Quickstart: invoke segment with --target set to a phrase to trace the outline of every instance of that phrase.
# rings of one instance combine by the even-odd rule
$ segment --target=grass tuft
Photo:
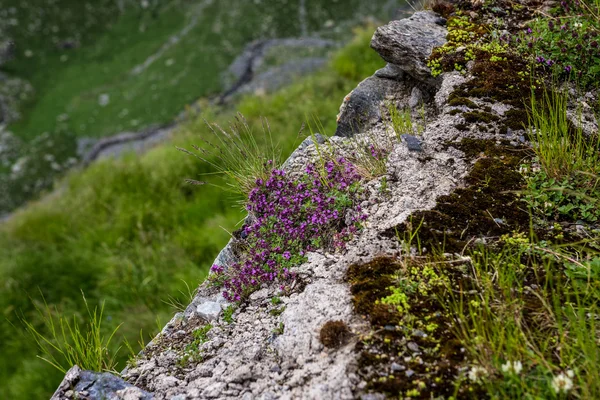
[[[82,326],[75,315],[72,322],[66,317],[59,314],[56,308],[53,312],[45,300],[43,308],[37,305],[35,307],[45,328],[44,332],[23,317],[22,321],[37,344],[42,356],[37,356],[65,374],[73,365],[77,365],[83,369],[97,371],[114,371],[116,364],[116,352],[109,351],[109,345],[120,326],[115,327],[109,335],[105,336],[102,327],[104,302],[98,311],[96,306],[92,311],[82,291],[83,300],[88,314],[87,326]]]
[[[532,93],[531,100],[531,110],[529,115],[530,135],[535,140],[534,149],[541,165],[549,177],[559,179],[573,174],[577,171],[592,173],[596,171],[599,158],[598,150],[600,143],[600,139],[597,134],[588,138],[584,133],[580,123],[573,127],[568,118],[567,107],[569,98],[567,93],[563,91],[553,91],[545,90],[542,99],[537,99]],[[579,110],[579,120],[582,112]]]
[[[217,172],[227,178],[225,189],[245,199],[255,185],[255,179],[267,180],[272,169],[281,166],[281,147],[274,142],[270,127],[266,119],[262,119],[262,137],[255,135],[252,129],[242,114],[238,113],[237,117],[231,125],[228,132],[215,123],[206,123],[214,141],[204,140],[202,145],[192,145],[195,153],[179,147],[177,149],[187,154],[194,156],[213,167]],[[198,185],[204,183],[190,179],[188,182]]]

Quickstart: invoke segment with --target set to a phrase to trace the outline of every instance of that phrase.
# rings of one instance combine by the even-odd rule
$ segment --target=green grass
[[[220,174],[227,178],[229,182],[221,188],[239,197],[242,202],[247,199],[248,194],[255,185],[255,179],[267,180],[273,168],[278,168],[281,163],[281,150],[278,144],[274,142],[267,119],[262,121],[262,134],[256,134],[248,124],[243,115],[240,113],[228,129],[207,122],[209,130],[212,134],[211,139],[203,141],[201,145],[192,145],[195,152],[181,148],[177,148],[182,152],[195,157],[211,166]],[[189,183],[197,185],[204,185],[205,181],[190,180]]]
[[[110,352],[122,347],[116,358],[118,368],[124,367],[128,355],[122,337],[132,344],[140,338],[140,328],[146,338],[156,331],[157,317],[163,325],[174,314],[164,300],[186,301],[187,284],[193,288],[203,280],[213,260],[243,216],[231,195],[218,188],[227,183],[208,165],[177,151],[175,147],[189,148],[211,135],[202,117],[225,127],[241,111],[252,129],[261,130],[261,116],[268,119],[274,141],[280,144],[283,154],[289,154],[298,142],[297,133],[307,116],[313,116],[324,126],[324,134],[335,131],[335,117],[342,99],[361,80],[385,64],[369,47],[366,33],[362,39],[342,50],[340,54],[364,52],[367,56],[345,62],[361,62],[361,67],[350,68],[339,61],[271,95],[245,98],[229,110],[208,109],[201,115],[193,117],[179,129],[171,141],[155,148],[142,156],[130,155],[120,159],[97,162],[85,170],[72,172],[59,184],[60,190],[48,198],[29,205],[0,227],[0,322],[0,397],[14,399],[40,399],[49,397],[62,378],[61,372],[37,358],[36,344],[24,334],[18,315],[22,315],[40,333],[47,335],[44,324],[29,296],[38,302],[39,289],[52,310],[55,306],[63,318],[85,320],[88,312],[80,297],[83,290],[91,310],[104,304],[101,335],[109,335],[122,322],[121,328],[108,346]],[[185,183],[186,178],[207,181],[209,185],[195,186]],[[350,69],[361,72],[351,78],[340,72]]]
[[[527,177],[528,187],[525,197],[531,208],[538,214],[558,220],[566,220],[593,222],[600,220],[600,168],[598,164],[600,157],[600,135],[598,131],[586,135],[580,125],[569,120],[567,114],[568,94],[562,91],[553,91],[549,89],[543,92],[541,100],[532,95],[529,119],[530,124],[529,132],[534,142],[533,147],[536,157],[533,164],[524,165],[524,172]],[[575,117],[581,120],[581,109]]]
[[[541,166],[549,177],[559,179],[573,174],[577,171],[585,173],[595,173],[598,169],[600,138],[597,134],[591,137],[585,135],[581,126],[573,127],[567,115],[567,106],[569,99],[569,95],[563,91],[557,91],[545,90],[542,99],[537,99],[532,93],[531,100],[531,109],[529,117],[530,127],[530,136],[535,140],[534,149]],[[581,110],[578,110],[579,114],[578,118],[581,122]]]
[[[95,308],[92,312],[83,294],[83,300],[87,310],[87,328],[83,327],[75,316],[72,322],[67,318],[58,314],[57,310],[52,310],[44,301],[44,309],[37,308],[40,319],[43,323],[44,330],[49,333],[42,333],[30,322],[26,320],[23,321],[28,331],[35,341],[41,353],[39,357],[63,373],[67,372],[73,365],[77,365],[83,369],[97,371],[109,371],[113,372],[116,365],[115,356],[118,349],[113,352],[109,351],[110,342],[119,329],[120,325],[116,327],[110,334],[105,336],[102,329],[104,306],[104,302],[99,309]]]
[[[597,341],[599,327],[596,319],[587,317],[600,311],[597,265],[592,276],[586,272],[600,261],[597,255],[594,261],[577,261],[578,257],[556,248],[544,248],[522,236],[506,238],[507,244],[499,249],[480,249],[473,252],[470,278],[473,284],[470,292],[465,290],[455,297],[449,308],[458,323],[457,335],[477,366],[484,368],[486,375],[481,384],[492,398],[566,398],[566,390],[558,394],[552,384],[558,375],[572,371],[573,388],[567,391],[579,398],[591,399],[600,397],[599,373],[600,351]],[[565,265],[575,265],[585,273],[578,276],[566,275]],[[523,369],[518,373],[506,371],[506,364],[519,361]]]
[[[17,0],[0,0],[1,9],[15,8],[15,25],[8,24],[7,32],[17,43],[16,58],[3,67],[7,72],[30,81],[35,90],[34,96],[24,106],[22,119],[7,128],[24,141],[10,161],[10,165],[25,159],[23,171],[17,179],[9,178],[10,167],[0,166],[0,213],[9,211],[46,189],[72,165],[79,139],[104,137],[126,131],[138,131],[150,125],[166,124],[174,120],[180,112],[200,98],[214,96],[226,88],[222,85],[228,66],[247,44],[256,39],[279,37],[299,37],[302,33],[297,1],[265,0],[257,3],[238,0],[217,1],[193,0],[162,0],[154,10],[141,10],[139,1],[125,1],[126,8],[119,9],[114,1],[67,0],[22,2]],[[383,0],[366,3],[356,0],[348,2],[333,2],[315,0],[307,2],[306,27],[309,33],[318,32],[320,36],[344,41],[349,36],[350,28],[365,15],[386,17],[381,5]],[[70,49],[59,48],[64,41],[78,42],[78,47]],[[316,55],[327,55],[327,50],[319,50]],[[270,57],[266,63],[280,63]],[[297,57],[298,50],[285,58]],[[333,26],[324,26],[331,19]],[[154,62],[145,64],[154,55]],[[139,74],[134,72],[144,65]]]

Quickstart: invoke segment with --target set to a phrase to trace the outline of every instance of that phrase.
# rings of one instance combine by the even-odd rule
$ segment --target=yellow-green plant
[[[392,127],[398,138],[400,140],[401,135],[406,134],[414,134],[414,130],[411,113],[409,109],[398,110],[396,106],[392,104],[388,104],[388,110],[390,115],[391,123]]]

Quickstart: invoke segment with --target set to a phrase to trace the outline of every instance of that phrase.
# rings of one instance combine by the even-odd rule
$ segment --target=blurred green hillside
[[[272,0],[249,1],[237,0],[0,0],[0,30],[15,41],[15,58],[1,68],[8,74],[28,80],[35,92],[23,107],[22,118],[6,127],[19,141],[8,162],[0,163],[0,215],[18,206],[52,184],[54,178],[61,175],[76,162],[81,139],[93,139],[128,131],[138,131],[150,125],[169,123],[188,105],[200,98],[215,95],[223,90],[227,67],[250,41],[266,38],[312,36],[346,41],[351,27],[368,17],[385,18],[390,12],[388,1],[380,0],[366,2],[358,0],[331,1],[305,0],[303,13],[298,1]]]
[[[60,373],[36,357],[36,348],[24,333],[19,314],[43,330],[33,304],[41,304],[42,294],[51,307],[56,307],[62,315],[84,318],[86,314],[80,290],[84,292],[91,306],[106,302],[104,326],[107,332],[123,322],[113,346],[122,345],[122,336],[136,344],[141,329],[147,341],[176,311],[166,303],[171,296],[184,304],[188,301],[186,283],[193,289],[203,280],[213,260],[243,216],[227,193],[215,186],[191,186],[183,182],[185,178],[201,179],[219,185],[224,184],[218,176],[201,174],[213,172],[204,164],[175,150],[175,146],[187,148],[209,134],[201,118],[226,126],[239,110],[256,129],[260,129],[260,116],[268,118],[275,140],[279,141],[286,156],[299,143],[298,132],[304,120],[315,117],[323,124],[326,135],[334,132],[336,114],[343,97],[362,80],[384,64],[368,45],[374,27],[359,30],[351,43],[336,53],[331,62],[319,72],[270,95],[244,98],[228,109],[206,108],[201,115],[191,116],[170,140],[141,156],[133,154],[123,158],[100,161],[82,171],[72,171],[58,186],[60,190],[21,210],[7,222],[0,225],[0,323],[0,399],[43,399],[49,397],[62,378]],[[166,88],[160,89],[161,100],[149,98],[131,117],[140,118],[149,106],[156,110],[166,107],[165,119],[193,97],[178,91],[193,83],[200,85],[203,80],[197,77],[179,81],[169,94]],[[52,98],[85,108],[85,102],[66,95],[70,88],[48,88],[47,101],[52,104]],[[122,122],[107,115],[97,119],[104,121],[95,132],[105,134]],[[122,56],[135,54],[122,47],[114,49],[114,63],[136,64],[133,60],[116,61]],[[122,83],[139,88],[141,94],[146,93],[152,82]],[[114,90],[114,94],[126,91],[123,87],[107,85],[102,90]],[[24,132],[36,117],[32,115],[20,125]],[[124,367],[129,354],[121,349],[120,367]],[[292,21],[285,21],[279,29],[297,29]],[[184,23],[186,19],[177,6],[172,12]],[[68,74],[86,73],[74,67]],[[34,125],[46,123],[41,115]],[[216,89],[208,84],[200,92]],[[176,62],[184,64],[184,49],[180,59]],[[164,118],[151,110],[148,115]],[[211,7],[220,7],[221,2],[213,2]],[[260,16],[246,10],[253,19]],[[93,57],[92,53],[80,57]]]

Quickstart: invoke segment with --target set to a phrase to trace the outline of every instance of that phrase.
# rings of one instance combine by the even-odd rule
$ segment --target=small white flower
[[[553,378],[551,384],[552,387],[557,394],[562,392],[566,393],[573,388],[573,382],[571,378],[574,376],[573,371],[569,370],[566,374],[561,372],[561,373]]]
[[[473,366],[470,370],[468,374],[468,377],[471,381],[476,382],[482,380],[488,375],[488,373],[486,369],[480,366]]]
[[[574,27],[577,28],[578,28],[582,27],[582,23],[578,22],[576,22],[575,24],[574,22]]]
[[[517,375],[522,371],[522,365],[521,361],[515,361],[513,362],[509,361],[504,364],[501,367],[502,372],[506,374],[511,374],[513,373]]]

